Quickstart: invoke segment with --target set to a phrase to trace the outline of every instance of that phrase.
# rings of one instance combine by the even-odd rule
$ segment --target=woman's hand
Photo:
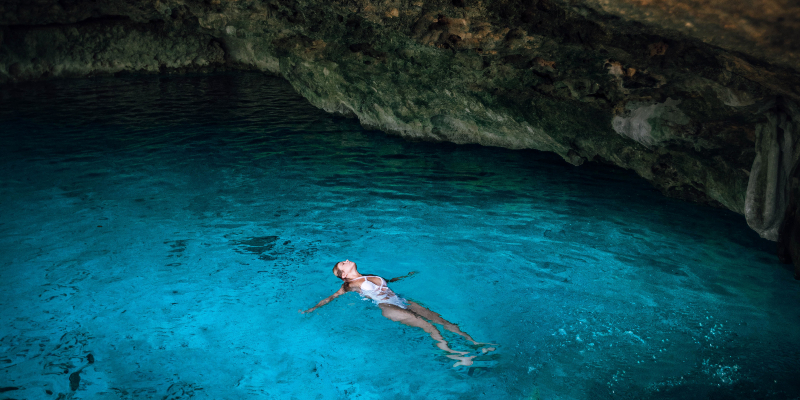
[[[309,309],[304,311],[302,310],[297,310],[302,314],[304,314],[309,313],[320,307],[325,305],[332,301],[334,299],[342,294],[346,293],[345,287],[344,283],[341,288],[336,292],[332,295],[325,299],[321,300],[318,304],[313,307]]]
[[[400,280],[401,279],[405,278],[410,277],[418,273],[418,271],[413,271],[407,274],[407,275],[390,279],[388,282],[395,282]]]

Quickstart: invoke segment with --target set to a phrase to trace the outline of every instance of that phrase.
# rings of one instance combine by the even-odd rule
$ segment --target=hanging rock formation
[[[745,204],[745,215],[749,226],[771,240],[777,240],[779,228],[784,218],[792,192],[797,190],[797,179],[798,159],[800,159],[800,110],[795,103],[787,99],[779,99],[769,104],[770,108],[766,113],[767,121],[756,125],[756,157],[751,169]],[[787,210],[791,213],[796,210]]]
[[[574,166],[589,161],[610,163],[633,170],[670,196],[726,208],[745,215],[750,226],[766,238],[777,241],[797,173],[800,83],[800,6],[777,0],[759,0],[751,4],[720,1],[668,0],[652,2],[633,0],[329,0],[204,0],[125,1],[55,0],[7,0],[0,4],[0,85],[56,77],[104,75],[125,72],[174,73],[238,68],[270,72],[284,77],[313,104],[328,111],[356,117],[366,126],[407,137],[556,152]]]

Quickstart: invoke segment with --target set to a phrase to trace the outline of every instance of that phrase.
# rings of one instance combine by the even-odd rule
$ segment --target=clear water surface
[[[759,239],[738,214],[665,198],[630,172],[593,163],[574,168],[549,153],[410,141],[362,129],[355,120],[332,116],[309,105],[280,79],[250,73],[172,78],[138,77],[56,81],[0,88],[0,398],[146,399],[492,399],[799,398],[800,290],[789,269],[777,263],[773,243]],[[348,257],[364,272],[393,277],[419,270],[416,276],[391,284],[393,290],[441,314],[480,341],[499,343],[498,351],[477,358],[482,368],[458,369],[423,331],[386,320],[375,305],[352,292],[309,315],[298,314],[338,289],[332,263]],[[472,351],[469,344],[452,333],[444,334],[454,348]]]

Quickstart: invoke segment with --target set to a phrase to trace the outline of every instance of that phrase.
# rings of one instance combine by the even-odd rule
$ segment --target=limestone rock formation
[[[792,100],[783,99],[778,103],[770,104],[766,113],[767,121],[757,125],[756,136],[756,157],[751,170],[746,199],[745,215],[750,226],[767,238],[778,238],[778,230],[785,215],[791,218],[793,210],[787,210],[787,203],[796,188],[798,161],[800,157],[800,109]],[[797,207],[796,203],[792,205],[793,209]]]
[[[784,0],[757,0],[756,4],[710,0],[668,0],[656,2],[633,0],[237,0],[145,0],[139,1],[41,0],[37,1],[7,0],[0,4],[0,85],[45,78],[137,72],[168,73],[234,68],[259,70],[283,76],[313,104],[328,111],[357,117],[365,126],[412,138],[553,151],[575,166],[590,161],[611,163],[637,172],[669,196],[724,207],[745,215],[750,225],[763,236],[777,241],[794,178],[798,176],[800,76],[800,7]]]

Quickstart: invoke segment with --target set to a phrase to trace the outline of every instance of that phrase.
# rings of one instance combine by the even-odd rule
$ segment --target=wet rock
[[[573,150],[569,150],[567,154],[567,156],[566,161],[573,165],[578,166],[582,165],[586,160]]]
[[[670,126],[675,125],[687,125],[691,120],[677,107],[681,102],[668,98],[663,103],[649,104],[635,102],[627,103],[626,108],[629,112],[624,115],[615,116],[612,121],[612,128],[621,135],[628,137],[645,146],[650,147],[658,143],[669,140],[672,136]]]

